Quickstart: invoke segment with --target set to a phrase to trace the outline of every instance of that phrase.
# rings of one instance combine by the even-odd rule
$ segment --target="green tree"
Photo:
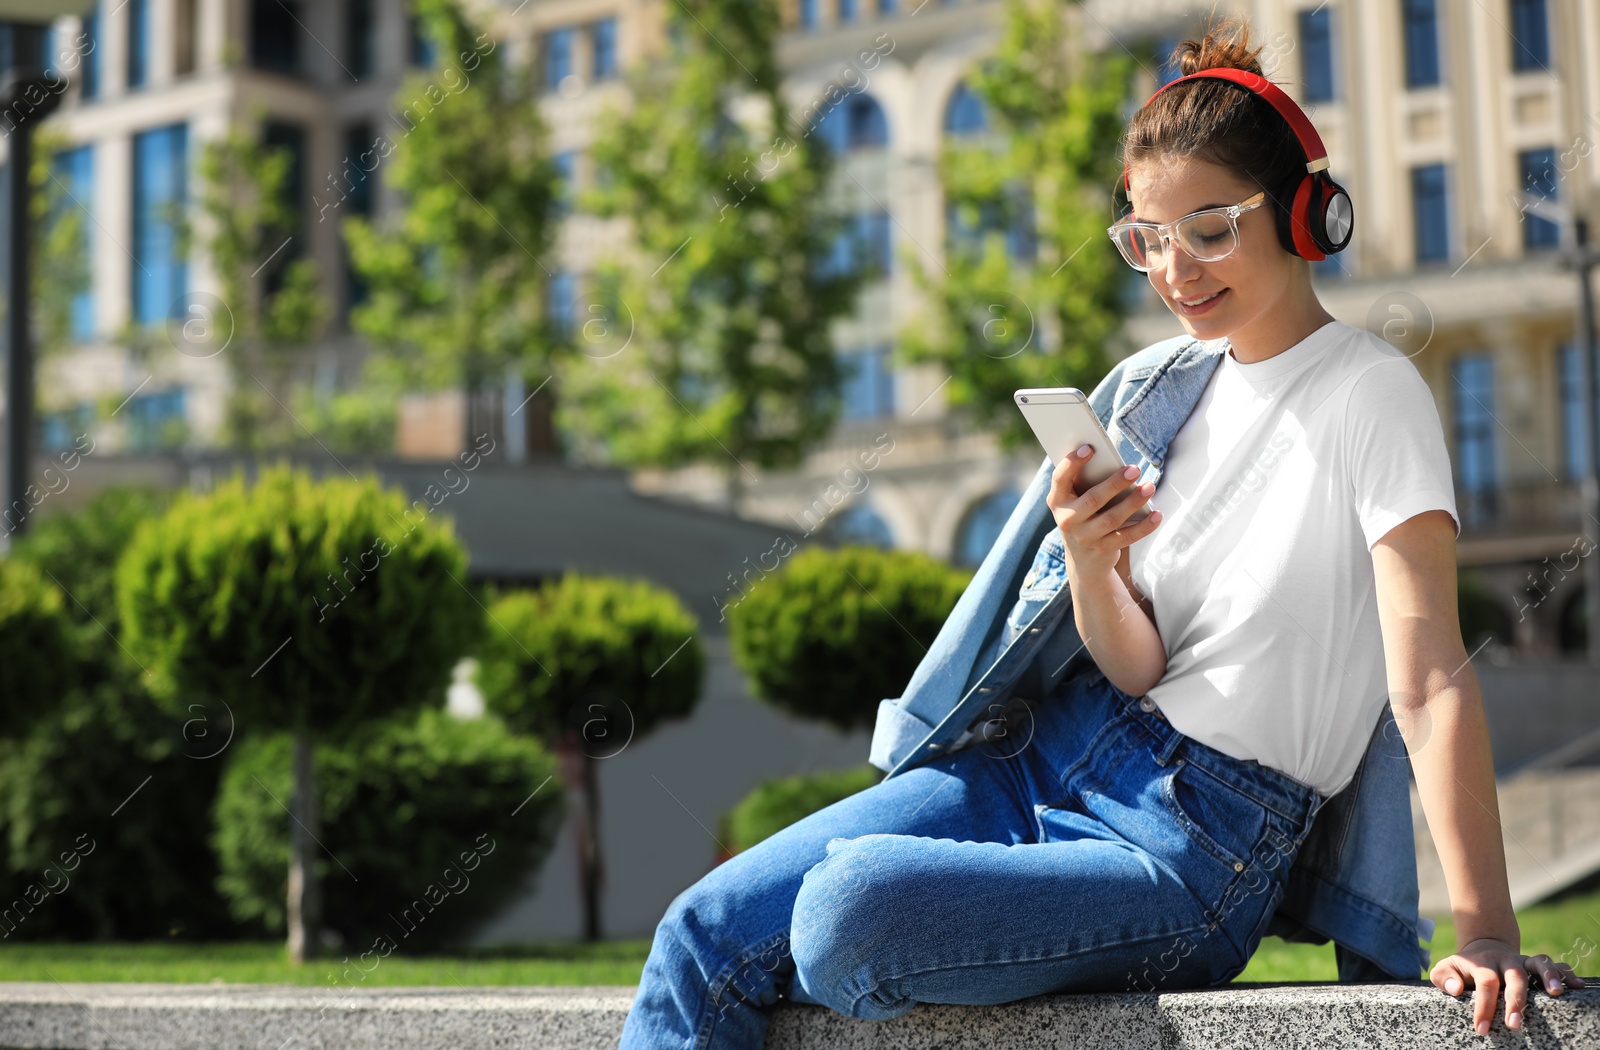
[[[397,949],[432,949],[461,942],[477,925],[526,888],[530,870],[537,870],[554,844],[564,810],[561,791],[543,785],[556,772],[553,758],[535,739],[513,735],[492,715],[464,722],[437,708],[424,708],[413,718],[375,722],[341,745],[317,747],[317,789],[326,855],[318,859],[326,892],[328,925],[341,933],[352,957],[387,938]],[[221,882],[235,917],[278,931],[285,927],[284,874],[290,850],[288,829],[272,796],[284,797],[292,787],[292,741],[284,734],[264,734],[243,742],[232,757],[216,800],[213,841],[222,866]]]
[[[1006,23],[996,55],[972,72],[970,83],[987,105],[991,133],[969,140],[946,140],[938,163],[948,206],[955,214],[941,273],[934,273],[915,256],[908,260],[928,307],[903,333],[903,349],[909,362],[937,362],[951,374],[948,398],[981,425],[997,425],[1004,448],[1033,441],[1011,399],[1019,387],[1074,385],[1089,390],[1116,359],[1109,353],[1122,325],[1129,270],[1103,231],[1113,220],[1110,192],[1122,172],[1119,147],[1132,62],[1124,53],[1095,54],[1073,38],[1072,0],[1008,0]]]
[[[240,725],[285,730],[294,736],[294,790],[289,808],[292,841],[287,900],[290,957],[299,962],[317,951],[318,889],[311,861],[318,823],[312,740],[338,740],[366,720],[401,713],[442,696],[453,666],[481,627],[481,607],[461,582],[467,557],[446,523],[429,520],[430,504],[382,489],[375,479],[314,481],[309,474],[279,466],[262,471],[253,487],[237,476],[208,495],[184,494],[162,517],[141,525],[117,567],[117,591],[126,647],[150,670],[153,693],[171,709],[224,697]]]
[[[873,726],[881,698],[898,697],[970,580],[971,572],[952,568],[922,553],[846,547],[835,550],[812,548],[796,554],[784,566],[753,585],[746,596],[727,607],[732,655],[757,697],[795,716],[822,722],[844,732]]]
[[[587,455],[623,464],[676,466],[698,461],[726,467],[730,497],[736,499],[754,466],[793,467],[838,419],[840,378],[829,328],[852,309],[861,277],[825,265],[839,227],[823,203],[829,157],[819,142],[790,118],[774,50],[780,11],[773,0],[685,0],[666,9],[681,50],[635,72],[629,112],[611,114],[593,150],[605,178],[588,201],[601,215],[626,217],[631,228],[628,262],[609,264],[604,273],[615,324],[632,335],[624,347],[581,342],[559,369],[558,422],[580,436]]]
[[[554,238],[558,171],[548,152],[544,122],[528,69],[509,68],[501,45],[479,30],[455,0],[421,0],[414,6],[446,62],[408,77],[394,101],[400,115],[378,140],[369,161],[401,198],[401,207],[378,222],[350,216],[342,223],[355,268],[368,288],[367,300],[352,312],[352,323],[378,351],[368,365],[369,380],[386,389],[465,387],[469,396],[516,369],[529,379],[546,370],[557,339],[548,324],[546,301],[553,273],[546,264]],[[318,208],[329,215],[336,200]]]
[[[224,440],[229,445],[250,449],[300,438],[282,406],[290,391],[294,369],[307,344],[320,332],[329,312],[314,263],[294,242],[305,238],[306,219],[289,184],[291,160],[288,150],[270,146],[246,131],[231,128],[227,134],[204,144],[200,160],[200,210],[205,220],[204,244],[222,288],[221,304],[190,303],[190,315],[182,320],[175,342],[181,352],[200,357],[224,352],[230,378],[224,417]],[[185,242],[193,232],[183,224]]]
[[[600,851],[598,761],[615,755],[668,720],[686,718],[699,700],[705,673],[705,658],[695,619],[671,593],[644,582],[569,574],[539,590],[508,593],[490,605],[489,618],[496,628],[484,633],[477,676],[488,706],[515,730],[539,737],[559,753],[566,783],[580,787],[583,806],[577,826],[585,906],[585,937],[600,940],[599,888],[603,875]]]

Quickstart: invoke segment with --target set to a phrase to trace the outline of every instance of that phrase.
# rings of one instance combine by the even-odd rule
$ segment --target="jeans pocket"
[[[1173,818],[1192,841],[1231,872],[1241,872],[1250,862],[1251,851],[1264,832],[1267,814],[1258,802],[1227,784],[1209,771],[1178,758],[1169,767],[1161,782],[1161,795]]]

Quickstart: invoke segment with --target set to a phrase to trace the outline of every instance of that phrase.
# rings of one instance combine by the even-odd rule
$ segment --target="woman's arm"
[[[1478,682],[1465,649],[1458,624],[1454,525],[1448,512],[1435,509],[1409,518],[1386,533],[1371,549],[1391,706],[1409,754],[1425,816],[1443,867],[1456,925],[1458,952],[1431,968],[1431,983],[1453,996],[1475,987],[1474,1030],[1486,1035],[1501,987],[1505,990],[1506,1027],[1520,1028],[1526,1005],[1530,969],[1554,996],[1568,987],[1583,987],[1566,964],[1520,954],[1520,932],[1510,901],[1488,732]]]
[[[1111,685],[1132,696],[1143,696],[1166,672],[1166,651],[1143,596],[1130,594],[1133,585],[1126,566],[1128,557],[1125,548],[1154,531],[1161,517],[1157,511],[1135,526],[1121,527],[1134,510],[1147,503],[1153,492],[1134,492],[1114,507],[1106,506],[1116,494],[1133,485],[1135,480],[1116,474],[1078,495],[1078,475],[1085,460],[1076,451],[1064,457],[1056,467],[1047,501],[1063,534],[1075,622],[1084,644]]]

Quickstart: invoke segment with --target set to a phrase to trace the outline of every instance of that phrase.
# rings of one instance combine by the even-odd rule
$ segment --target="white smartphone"
[[[1095,452],[1082,467],[1079,477],[1079,493],[1123,470],[1127,465],[1105,431],[1084,393],[1076,387],[1018,389],[1013,393],[1015,402],[1053,464],[1059,464],[1066,455],[1085,444],[1092,446]],[[1142,521],[1150,512],[1147,504],[1131,513],[1127,523]],[[1114,497],[1109,507],[1135,493],[1136,485],[1131,485]]]

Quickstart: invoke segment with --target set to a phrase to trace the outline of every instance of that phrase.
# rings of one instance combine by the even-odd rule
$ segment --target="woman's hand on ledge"
[[[1473,1025],[1478,1034],[1487,1035],[1500,991],[1505,990],[1505,1024],[1508,1029],[1521,1029],[1532,977],[1552,996],[1562,994],[1566,988],[1584,988],[1584,981],[1574,974],[1569,964],[1553,960],[1547,955],[1525,956],[1510,943],[1489,938],[1480,938],[1464,944],[1457,953],[1436,963],[1430,974],[1430,982],[1450,996],[1459,996],[1476,987],[1478,993],[1474,1000]]]

